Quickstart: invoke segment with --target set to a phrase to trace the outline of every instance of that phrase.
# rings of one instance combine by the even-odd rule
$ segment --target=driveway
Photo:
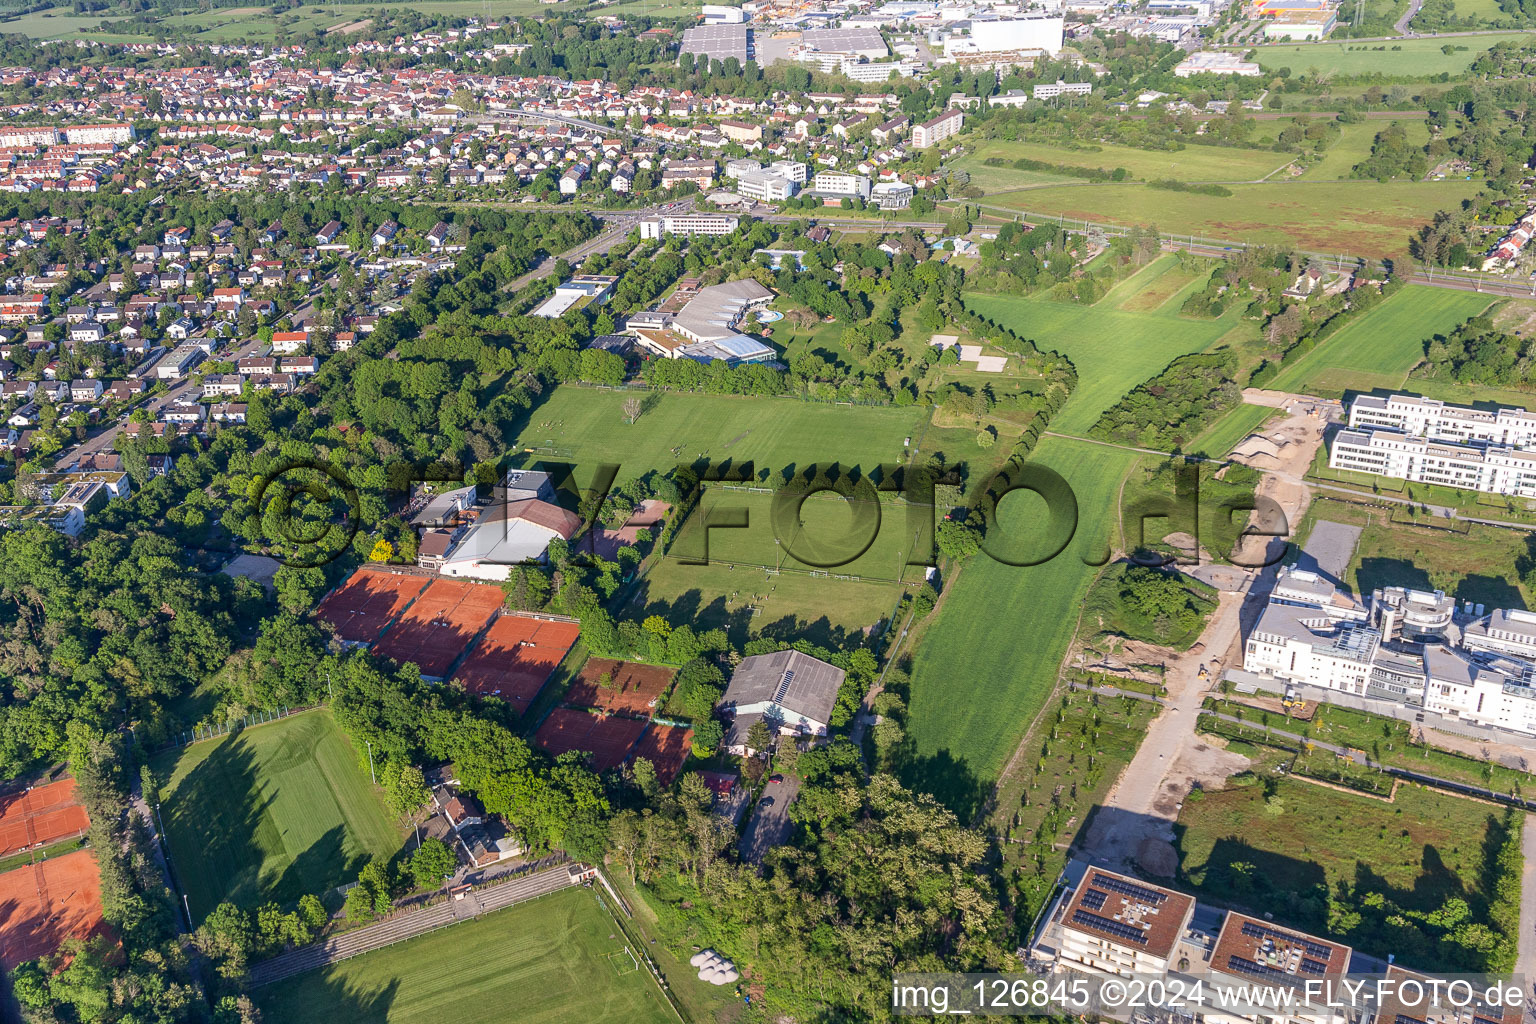
[[[764,797],[771,797],[773,802],[769,807],[756,806],[738,845],[738,850],[743,859],[754,864],[759,864],[768,851],[788,841],[792,825],[787,811],[797,796],[801,781],[797,776],[786,774],[782,783],[765,785]]]

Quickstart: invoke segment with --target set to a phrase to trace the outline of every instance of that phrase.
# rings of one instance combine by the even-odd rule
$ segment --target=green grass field
[[[1257,47],[1256,60],[1266,71],[1289,67],[1295,75],[1314,70],[1341,76],[1378,74],[1408,79],[1447,73],[1454,75],[1466,71],[1477,57],[1498,42],[1506,40],[1532,40],[1536,37],[1529,33],[1513,33],[1446,39],[1430,38],[1384,42],[1333,42],[1303,45],[1289,43]],[[1445,54],[1440,49],[1448,43],[1469,48]],[[1366,47],[1351,50],[1347,47]]]
[[[1423,341],[1438,333],[1443,333],[1487,308],[1492,300],[1476,293],[1423,286],[1408,286],[1362,318],[1352,322],[1284,369],[1267,387],[1274,390],[1293,391],[1336,397],[1347,389],[1402,388],[1410,369],[1423,357]]]
[[[1187,270],[1180,267],[1177,258],[1170,254],[1158,258],[1111,290],[1097,305],[1104,305],[1127,312],[1146,313],[1161,311],[1177,313],[1182,303],[1184,293],[1198,283],[1202,284],[1209,275],[1209,270]]]
[[[592,892],[580,888],[564,890],[323,969],[255,992],[265,1019],[290,1024],[430,1024],[451,1020],[457,1024],[553,1024],[568,1021],[656,1024],[677,1020],[647,970],[633,968],[622,935]]]
[[[1325,895],[1344,885],[1357,887],[1356,899],[1375,891],[1405,909],[1428,912],[1457,897],[1468,900],[1473,921],[1483,919],[1486,895],[1482,890],[1486,862],[1485,837],[1503,813],[1497,807],[1408,785],[1399,786],[1393,803],[1284,778],[1272,780],[1275,802],[1266,798],[1265,786],[1254,784],[1211,793],[1185,802],[1176,827],[1183,879],[1198,891],[1229,905],[1274,913],[1278,922],[1339,938],[1370,950],[1389,938],[1366,921],[1330,930]],[[1416,959],[1413,966],[1441,970],[1442,964]]]
[[[986,199],[982,203],[1030,213],[1096,222],[1155,226],[1164,232],[1193,233],[1227,241],[1287,245],[1313,251],[1406,259],[1410,234],[1431,220],[1436,211],[1458,207],[1461,201],[1477,191],[1479,183],[1462,180],[1434,182],[1277,182],[1228,186],[1234,194],[1228,198],[1153,189],[1146,185],[1122,184],[1087,187],[1043,187]]]
[[[984,171],[996,176],[1015,175],[1021,179],[1017,185],[998,184],[996,188],[1019,187],[1036,182],[1023,179],[1027,174],[1050,178],[1049,172],[1017,171],[1010,168],[986,167],[984,160],[998,156],[1009,161],[1022,158],[1063,165],[1111,170],[1123,166],[1133,179],[1175,178],[1186,181],[1249,181],[1261,178],[1286,164],[1289,158],[1281,154],[1261,150],[1195,145],[1176,152],[1151,150],[1108,143],[1095,145],[1097,149],[1081,150],[1039,142],[993,140],[981,143],[959,165],[973,174],[973,180]],[[989,188],[985,182],[977,180],[978,186]]]
[[[1421,117],[1386,120],[1372,120],[1354,124],[1341,125],[1339,138],[1325,151],[1321,160],[1306,171],[1300,178],[1305,181],[1348,179],[1353,167],[1367,158],[1377,134],[1396,124],[1404,128],[1410,144],[1422,147],[1428,140],[1428,127]]]
[[[819,643],[837,645],[890,614],[902,591],[898,579],[921,581],[922,572],[904,567],[914,539],[902,504],[860,506],[867,511],[884,512],[877,524],[862,517],[856,522],[853,509],[838,497],[814,497],[803,504],[798,522],[783,531],[784,546],[776,542],[771,495],[710,488],[665,557],[654,563],[636,588],[627,612],[643,617],[653,613],[696,628],[726,628],[736,644],[760,633],[807,638]],[[708,529],[708,565],[686,564],[684,560],[703,558],[706,516],[721,516],[728,508],[746,512],[748,527]],[[834,567],[805,564],[793,556],[797,553],[825,563],[856,552],[867,540],[869,548],[850,562]],[[787,571],[772,575],[762,567],[781,567]]]
[[[153,764],[162,782],[161,811],[177,880],[188,895],[194,920],[200,921],[222,900],[249,906],[269,899],[288,903],[307,893],[319,895],[352,879],[370,858],[392,856],[400,847],[401,835],[391,821],[349,741],[334,724],[327,710],[301,714],[214,741],[199,743],[160,755]]]
[[[760,482],[787,468],[834,461],[870,472],[879,464],[905,461],[904,439],[918,433],[930,414],[925,408],[857,407],[779,399],[662,393],[625,392],[566,386],[555,389],[533,412],[515,446],[527,463],[547,459],[585,464],[618,463],[619,481],[706,457],[717,462],[754,460]],[[651,406],[634,425],[625,423],[621,406],[631,396],[648,400]]]
[[[918,749],[913,781],[958,807],[976,808],[978,790],[989,789],[1052,689],[1091,581],[1101,565],[1118,536],[1115,510],[1119,481],[1136,456],[1117,449],[1068,439],[1045,438],[1031,460],[1058,471],[1075,491],[1078,515],[1075,535],[1063,552],[1044,564],[1021,569],[982,554],[973,557],[947,591],[940,615],[916,644],[911,687],[911,733]],[[1046,526],[1043,501],[1031,494],[1018,494],[1005,499],[999,510],[1013,551],[1043,553]]]
[[[1008,327],[1043,349],[1062,352],[1076,364],[1081,379],[1070,401],[1051,422],[1052,431],[1077,435],[1089,430],[1101,414],[1132,388],[1157,374],[1176,356],[1205,349],[1222,336],[1228,326],[1224,320],[1204,321],[1184,318],[1166,310],[1156,313],[1133,313],[1107,308],[1103,304],[1083,306],[1018,296],[979,294],[968,297],[967,303],[976,312]]]

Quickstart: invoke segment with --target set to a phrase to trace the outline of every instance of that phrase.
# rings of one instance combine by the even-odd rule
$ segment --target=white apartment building
[[[927,148],[957,134],[962,129],[964,116],[960,110],[951,109],[925,123],[917,125],[913,130],[912,143],[915,148]]]
[[[1329,455],[1329,467],[1469,490],[1525,497],[1536,497],[1536,452],[1506,447],[1482,447],[1444,442],[1385,430],[1344,430],[1336,434]]]
[[[1170,969],[1176,947],[1188,924],[1196,903],[1192,897],[1096,867],[1090,868],[1068,898],[1059,902],[1041,935],[1050,934],[1047,959],[1054,959],[1055,970],[1102,975],[1164,974]]]
[[[1425,646],[1424,653],[1426,680],[1423,705],[1426,710],[1477,724],[1509,729],[1529,734],[1536,733],[1536,687],[1531,686],[1533,667],[1529,663],[1508,659],[1475,660],[1454,649],[1438,646]]]
[[[69,144],[101,144],[108,143],[119,144],[134,141],[135,131],[131,124],[124,123],[111,124],[83,125],[66,126],[63,130],[64,141]]]
[[[643,239],[658,239],[667,234],[691,234],[724,235],[735,231],[739,225],[739,220],[736,216],[705,214],[686,214],[675,216],[666,216],[643,219],[639,224],[640,234]]]
[[[1386,398],[1360,395],[1351,403],[1348,420],[1350,428],[1381,428],[1411,435],[1464,444],[1477,442],[1518,447],[1536,446],[1536,414],[1523,409],[1501,408],[1494,412],[1456,405],[1418,396],[1394,394]]]
[[[1032,87],[1033,98],[1039,100],[1050,99],[1065,95],[1089,95],[1092,91],[1092,83],[1068,83],[1059,79],[1055,82],[1037,84]]]
[[[816,174],[811,186],[814,191],[831,195],[840,195],[868,199],[871,193],[871,179],[867,176],[831,171],[823,171]]]
[[[1244,667],[1245,671],[1272,676],[1283,681],[1303,683],[1357,695],[1365,695],[1374,659],[1380,644],[1380,633],[1372,627],[1331,619],[1316,610],[1280,604],[1267,605],[1245,643]]]

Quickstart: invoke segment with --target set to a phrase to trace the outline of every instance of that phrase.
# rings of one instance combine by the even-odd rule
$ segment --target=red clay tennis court
[[[656,770],[658,782],[663,788],[671,785],[689,756],[693,732],[691,728],[654,723],[636,744],[631,755],[635,758],[644,757],[651,761]]]
[[[498,586],[436,578],[387,632],[374,649],[375,653],[400,663],[415,662],[424,676],[440,679],[445,677],[454,662],[495,615],[504,602],[504,595]]]
[[[0,856],[5,856],[62,839],[80,835],[89,827],[89,819],[85,810],[75,799],[75,779],[65,779],[60,781],[0,797]]]
[[[482,696],[495,696],[513,705],[519,714],[526,713],[553,671],[579,637],[579,623],[540,619],[512,614],[504,614],[495,620],[458,670],[454,678],[469,691]]]
[[[57,858],[47,859],[0,875],[0,966],[9,971],[21,963],[53,952],[65,938],[107,934],[107,927],[102,920],[99,868],[90,850],[79,850]]]
[[[365,566],[359,569],[321,602],[317,610],[318,617],[332,625],[341,639],[353,643],[371,644],[377,641],[381,633],[426,587],[429,580],[422,576],[390,572]]]
[[[622,711],[648,715],[654,710],[652,703],[669,685],[675,672],[671,669],[604,659],[591,658],[585,663],[579,676],[572,684],[565,697],[565,703],[574,706],[594,707],[610,711]],[[611,676],[608,687],[600,686],[600,679],[605,673]]]
[[[592,755],[592,768],[598,772],[603,772],[622,763],[636,741],[645,730],[648,723],[644,720],[610,716],[601,716],[577,709],[556,708],[542,724],[535,737],[535,742],[553,757],[571,750],[589,751]]]

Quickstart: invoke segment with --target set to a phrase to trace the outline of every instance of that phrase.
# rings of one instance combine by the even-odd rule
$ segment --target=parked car
[[[759,802],[759,808],[767,808],[773,805],[775,799],[771,796],[764,796]]]
[[[768,782],[771,784],[779,784],[783,782],[783,775],[776,773],[769,777]]]

